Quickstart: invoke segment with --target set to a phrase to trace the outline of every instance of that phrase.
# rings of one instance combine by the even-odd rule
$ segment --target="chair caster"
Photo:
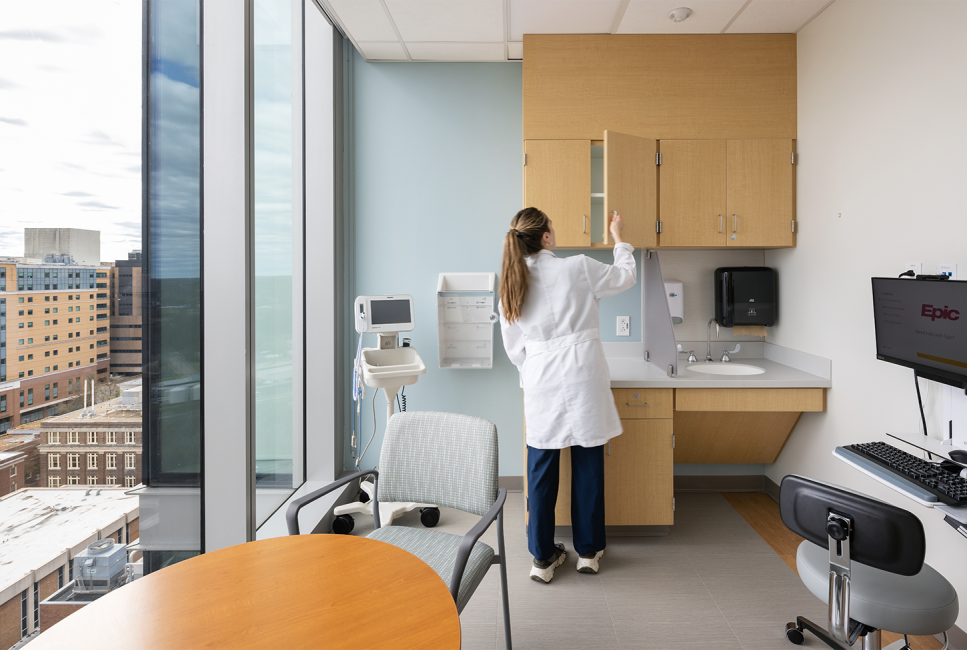
[[[366,503],[370,501],[370,498],[369,494],[362,490],[358,492],[357,500],[361,503]]]
[[[333,519],[332,526],[332,534],[348,535],[354,528],[354,518],[350,515],[338,515]]]
[[[440,517],[440,508],[432,507],[430,508],[425,508],[421,509],[420,519],[422,524],[426,527],[430,528],[434,527],[439,523]]]
[[[799,645],[803,644],[804,640],[804,636],[801,630],[799,630],[796,624],[791,622],[786,624],[785,633],[787,640],[794,644]]]

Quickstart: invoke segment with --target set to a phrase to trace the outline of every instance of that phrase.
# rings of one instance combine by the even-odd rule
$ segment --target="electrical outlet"
[[[938,274],[947,275],[952,281],[957,279],[957,264],[938,264]]]
[[[630,316],[617,316],[617,336],[630,336]]]
[[[907,271],[911,270],[915,272],[914,273],[918,275],[922,274],[922,263],[907,263],[903,271]]]

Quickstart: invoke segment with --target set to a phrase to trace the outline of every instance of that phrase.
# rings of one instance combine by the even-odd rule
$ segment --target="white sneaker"
[[[579,556],[577,562],[577,572],[595,574],[599,572],[599,561],[605,552],[603,550],[597,552]]]
[[[553,558],[545,561],[534,559],[530,574],[531,579],[537,581],[547,583],[551,582],[553,577],[555,568],[563,564],[566,558],[566,551],[563,544],[559,543],[555,545],[555,552]]]

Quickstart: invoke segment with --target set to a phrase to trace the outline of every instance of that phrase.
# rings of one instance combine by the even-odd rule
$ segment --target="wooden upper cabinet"
[[[524,207],[535,207],[543,211],[553,222],[557,245],[563,247],[591,247],[591,159],[590,140],[526,140],[525,144],[524,189]]]
[[[660,194],[661,246],[717,247],[727,245],[726,223],[727,205],[727,144],[725,140],[661,140]]]
[[[790,140],[769,139],[765,140],[727,140],[727,172],[728,176],[727,221],[728,245],[742,247],[791,247],[795,245],[794,222],[794,142]]]
[[[613,243],[609,230],[612,213],[616,210],[624,221],[623,240],[637,248],[657,247],[657,186],[658,175],[656,162],[657,140],[605,130],[604,137],[604,243]]]

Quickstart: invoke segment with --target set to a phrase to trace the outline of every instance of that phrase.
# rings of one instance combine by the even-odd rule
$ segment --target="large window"
[[[302,383],[292,381],[301,368],[302,348],[301,295],[295,296],[303,275],[302,252],[303,215],[301,210],[302,148],[294,149],[293,134],[301,132],[301,74],[301,48],[293,47],[293,0],[254,0],[254,211],[254,287],[252,323],[254,330],[256,524],[261,524],[302,481],[302,442],[304,435],[300,414],[295,412],[303,399]]]

